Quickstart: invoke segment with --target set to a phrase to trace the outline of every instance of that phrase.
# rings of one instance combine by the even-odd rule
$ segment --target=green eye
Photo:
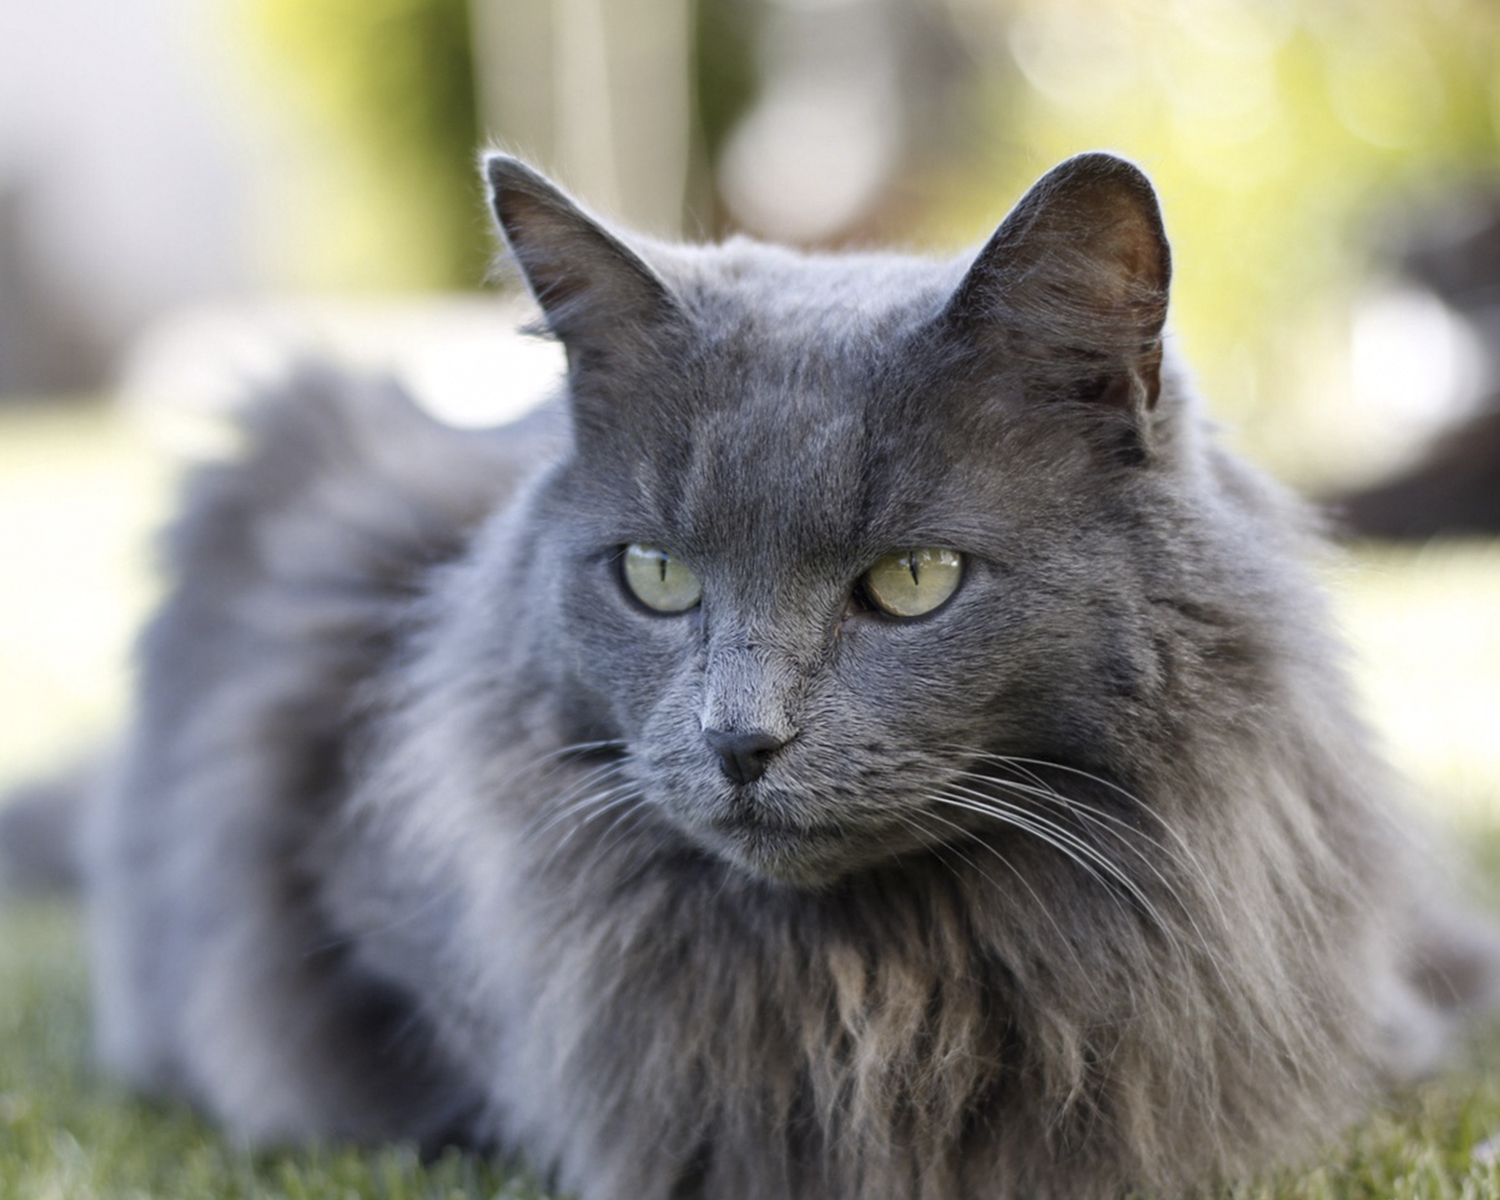
[[[638,600],[652,610],[663,613],[679,613],[687,611],[699,603],[702,592],[701,584],[696,575],[679,560],[666,551],[653,546],[632,543],[624,549],[622,572],[627,587]]]
[[[963,556],[951,550],[934,548],[919,548],[894,552],[880,559],[863,577],[863,587],[868,598],[883,611],[896,617],[915,617],[933,611],[951,597],[958,588],[963,572]]]

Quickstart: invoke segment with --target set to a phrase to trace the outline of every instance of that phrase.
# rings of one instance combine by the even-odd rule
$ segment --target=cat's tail
[[[0,797],[0,894],[17,895],[78,892],[82,885],[81,834],[85,811],[104,773],[100,758],[85,760],[56,775],[20,785]]]

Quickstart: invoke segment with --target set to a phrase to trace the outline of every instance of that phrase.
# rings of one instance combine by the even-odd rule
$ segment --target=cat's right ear
[[[648,264],[546,178],[509,154],[491,153],[483,160],[492,209],[504,239],[543,313],[547,328],[563,342],[574,364],[603,356],[673,321],[680,311],[668,288]]]

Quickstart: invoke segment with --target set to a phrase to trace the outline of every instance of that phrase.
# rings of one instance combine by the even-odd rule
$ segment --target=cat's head
[[[979,253],[956,263],[893,255],[812,256],[738,240],[719,247],[677,247],[616,233],[517,160],[496,155],[487,162],[497,220],[552,332],[567,348],[575,449],[543,498],[558,570],[567,668],[592,707],[590,726],[626,746],[629,772],[647,801],[699,846],[761,876],[813,885],[994,821],[980,777],[996,753],[1120,773],[1163,681],[1147,611],[1161,582],[1152,515],[1171,496],[1173,396],[1161,370],[1170,258],[1153,189],[1136,167],[1105,154],[1067,160],[1033,187]]]

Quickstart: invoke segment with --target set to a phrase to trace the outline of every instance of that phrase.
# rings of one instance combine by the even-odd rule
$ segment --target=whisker
[[[1058,804],[1068,812],[1114,840],[1111,844],[1126,849],[1139,861],[1179,904],[1184,904],[1175,885],[1164,875],[1153,859],[1133,842],[1136,837],[1172,858],[1172,850],[1127,822],[1100,811],[1085,803],[1049,787],[1039,779],[1037,787],[974,772],[959,772],[959,776],[998,786],[1009,792]]]
[[[539,763],[551,760],[561,760],[571,756],[581,756],[607,750],[624,750],[627,746],[625,739],[605,739],[570,743],[538,756],[532,762]]]
[[[942,794],[932,797],[939,802],[982,815],[993,817],[1031,834],[1067,857],[1083,870],[1105,883],[1114,882],[1142,909],[1176,949],[1180,949],[1176,932],[1137,883],[1117,865],[1086,842],[1042,816],[969,789],[959,788],[959,795]]]
[[[549,819],[533,830],[528,830],[527,836],[535,839],[568,819],[584,814],[573,826],[567,836],[571,836],[576,829],[587,824],[597,816],[601,807],[607,808],[619,797],[639,790],[639,786],[632,780],[626,779],[577,798],[551,814]]]
[[[1132,810],[1150,818],[1175,844],[1190,865],[1201,870],[1197,856],[1188,842],[1160,813],[1115,781],[1071,765],[1021,756],[1005,755],[954,745],[952,748],[971,757],[1013,768],[1023,772],[1038,785],[1058,795],[1029,767],[1039,767],[1060,771],[1102,786],[1126,801]],[[1119,822],[1119,818],[1109,818],[1101,813],[1101,817]]]
[[[621,827],[626,820],[645,804],[645,795],[638,793],[625,799],[629,801],[628,806],[623,808],[600,837],[598,844],[598,851],[601,856],[612,843],[611,839]],[[608,808],[619,808],[624,801],[611,804]],[[591,814],[589,820],[602,813]]]
[[[958,784],[948,784],[953,792],[978,806],[975,811],[989,811],[983,806],[994,806],[997,812],[1029,823],[1037,829],[1044,829],[1061,841],[1052,843],[1062,850],[1064,843],[1127,886],[1136,887],[1119,866],[1077,834],[1068,830],[1039,811],[1020,807],[976,789]]]
[[[945,792],[935,794],[930,798],[935,802],[996,819],[1005,824],[1029,833],[1066,856],[1084,871],[1106,882],[1113,876],[1121,883],[1119,870],[1072,835],[1042,818],[1016,806],[964,789],[959,789],[958,795]]]
[[[1067,948],[1076,966],[1083,969],[1077,953],[1057,922],[1055,915],[1023,873],[996,847],[981,839],[975,831],[928,809],[921,809],[915,814],[940,823],[980,847],[1001,863],[1030,895],[1057,935],[1059,943]],[[946,841],[935,849],[955,854],[995,888],[1000,889],[999,881],[955,845]],[[908,826],[922,832],[912,816],[902,818]],[[940,795],[934,794],[924,798],[937,802],[941,800]],[[956,876],[958,871],[949,864],[945,864]]]
[[[521,829],[524,840],[537,839],[562,822],[583,813],[587,813],[549,853],[549,863],[579,828],[630,799],[639,788],[632,780],[614,781],[627,769],[624,759],[616,758],[592,766],[573,777],[555,795],[548,797],[545,806]],[[354,933],[332,934],[309,948],[309,953],[334,950],[361,937],[382,935],[419,921],[426,915],[463,893],[462,883],[454,879],[431,880],[426,894],[402,912],[381,923]],[[535,756],[515,770],[515,774],[542,782],[569,766],[568,758],[605,751],[626,749],[626,743],[618,738],[569,743]],[[353,811],[347,808],[336,818],[346,822],[353,820]]]
[[[626,806],[626,812],[619,817],[627,816],[634,807],[645,804],[645,797],[634,783],[627,783],[618,786],[599,799],[594,809],[570,828],[562,838],[554,844],[541,864],[540,869],[545,871],[574,837],[586,826],[607,813]],[[606,835],[617,827],[620,817],[606,830]]]
[[[539,782],[547,779],[572,764],[570,760],[609,750],[626,751],[627,743],[618,739],[569,743],[538,755],[517,769],[516,774],[529,776]],[[595,769],[618,765],[621,759],[616,756],[599,765]]]
[[[1117,834],[1143,862],[1148,863],[1159,881],[1164,885],[1192,921],[1192,913],[1175,888],[1133,841],[1142,839],[1196,879],[1204,896],[1213,908],[1222,926],[1227,927],[1229,923],[1214,885],[1214,877],[1182,833],[1150,806],[1113,780],[1069,765],[1021,756],[1004,755],[951,743],[950,748],[967,756],[1014,770],[1030,779],[1040,790],[1030,794],[1059,803],[1080,817],[1096,824],[1106,823],[1128,832],[1129,837]],[[1074,797],[1064,794],[1041,778],[1031,767],[1037,767],[1060,771],[1106,788],[1128,802],[1132,811],[1150,819],[1172,844],[1166,844],[1133,824]],[[989,774],[961,772],[965,776],[974,777],[1018,790],[1026,786]]]
[[[529,838],[540,834],[557,822],[593,803],[602,785],[620,786],[609,782],[613,776],[621,776],[624,771],[624,763],[611,763],[594,769],[571,782],[569,786],[553,797],[549,797],[544,808],[527,824],[523,834]]]
[[[1228,930],[1234,925],[1225,912],[1211,874],[1178,830],[1120,785],[1089,772],[1037,759],[1002,755],[954,745],[956,751],[1012,769],[1034,781],[1035,787],[991,774],[965,771],[958,773],[965,778],[1058,805],[1111,839],[1110,845],[1127,847],[1133,856],[1167,892],[1193,935],[1193,943],[1223,986],[1230,989],[1220,939],[1208,937],[1199,919],[1205,913],[1184,898],[1179,888],[1137,842],[1158,850],[1196,881],[1195,896],[1204,902],[1220,930]],[[1134,810],[1149,816],[1172,842],[1167,845],[1129,821],[1125,821],[1078,798],[1063,793],[1030,770],[1031,766],[1058,770],[1098,783],[1130,801]],[[1176,952],[1183,953],[1182,943],[1152,907],[1152,920],[1169,936]],[[1112,864],[1114,877],[1122,882],[1118,865]],[[1132,888],[1138,902],[1142,899],[1137,889]]]

